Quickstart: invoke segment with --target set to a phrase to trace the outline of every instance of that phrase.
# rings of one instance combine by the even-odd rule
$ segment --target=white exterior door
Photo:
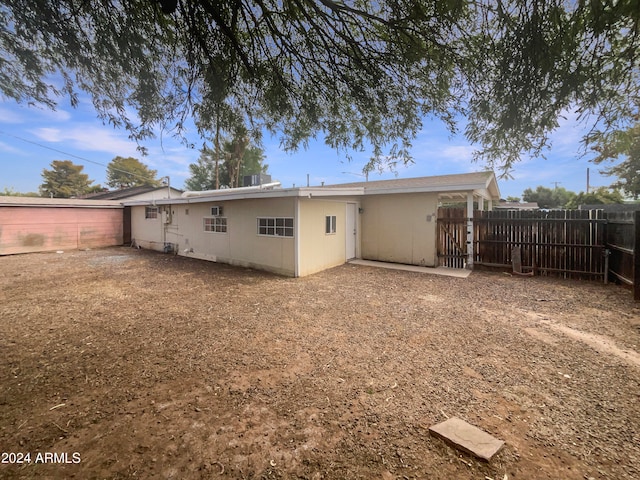
[[[357,225],[357,204],[353,203],[347,203],[345,238],[346,238],[346,261],[356,257]]]

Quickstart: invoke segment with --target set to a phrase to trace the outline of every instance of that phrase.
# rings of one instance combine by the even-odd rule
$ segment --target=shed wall
[[[409,194],[377,195],[365,196],[362,200],[363,213],[361,216],[362,232],[361,240],[362,258],[371,260],[427,266],[437,266],[436,240],[437,226],[436,220],[438,197],[438,193],[411,193]]]
[[[122,245],[123,241],[123,208],[53,207],[40,207],[21,205],[19,206],[0,206],[0,255],[39,252],[68,249],[93,248]]]

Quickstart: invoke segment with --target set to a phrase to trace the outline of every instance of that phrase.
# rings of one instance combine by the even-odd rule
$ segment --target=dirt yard
[[[0,257],[0,478],[317,479],[637,479],[640,475],[640,305],[634,305],[631,293],[619,286],[553,279],[513,277],[503,273],[476,272],[464,279],[346,265],[302,279],[290,279],[259,272],[143,250],[113,249]],[[428,427],[456,415],[507,443],[489,464],[462,453],[429,434]]]

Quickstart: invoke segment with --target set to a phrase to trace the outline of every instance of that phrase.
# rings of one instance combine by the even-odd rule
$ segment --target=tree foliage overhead
[[[526,0],[380,0],[216,0],[161,2],[151,0],[5,0],[0,8],[0,91],[8,98],[54,106],[62,94],[76,104],[80,89],[89,93],[102,120],[128,129],[134,139],[145,140],[159,127],[182,135],[186,119],[193,118],[201,135],[210,140],[213,132],[232,135],[245,126],[256,139],[263,128],[282,133],[283,146],[293,150],[320,134],[330,146],[347,151],[372,148],[372,166],[408,160],[411,143],[426,115],[444,120],[453,133],[458,119],[466,119],[465,135],[478,146],[478,154],[497,167],[509,167],[524,153],[540,154],[561,113],[575,108],[581,117],[591,116],[604,131],[622,128],[638,110],[639,87],[640,15],[637,0],[602,1]]]
[[[592,148],[598,155],[592,160],[598,164],[611,162],[622,159],[618,164],[606,168],[601,172],[607,175],[616,177],[618,179],[610,186],[614,188],[620,188],[628,195],[637,200],[640,196],[640,122],[625,130],[617,130],[608,134],[594,135],[591,139]]]
[[[51,170],[43,169],[42,176],[44,181],[39,188],[41,196],[51,196],[57,198],[68,198],[85,194],[92,191],[91,180],[87,174],[82,173],[84,166],[75,164],[69,160],[54,160],[51,164]]]
[[[150,169],[147,165],[132,157],[124,157],[116,156],[107,166],[106,177],[107,175],[107,186],[118,188],[127,188],[139,186],[160,186],[161,182],[156,177],[158,171]]]

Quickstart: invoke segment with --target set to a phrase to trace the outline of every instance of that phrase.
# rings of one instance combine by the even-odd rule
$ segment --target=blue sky
[[[133,156],[158,172],[158,176],[170,176],[172,186],[181,188],[189,173],[188,164],[196,162],[199,155],[198,148],[202,143],[194,134],[193,140],[197,147],[192,151],[170,136],[144,142],[150,153],[145,158],[137,151],[135,142],[130,141],[126,132],[103,124],[97,119],[90,100],[82,100],[76,109],[62,103],[56,111],[19,104],[11,100],[0,99],[0,192],[6,188],[19,192],[37,192],[42,180],[42,169],[49,169],[53,160],[68,160],[84,166],[84,170],[95,183],[106,185],[106,165],[116,156]],[[553,136],[553,146],[546,154],[546,159],[524,159],[514,166],[511,179],[498,179],[502,197],[521,196],[524,189],[541,185],[552,189],[556,184],[571,191],[580,192],[586,189],[587,168],[590,168],[590,186],[608,186],[614,179],[598,174],[600,168],[580,156],[580,140],[584,129],[569,112]],[[311,185],[331,184],[364,180],[361,174],[371,152],[355,153],[351,162],[319,141],[311,141],[308,149],[289,154],[279,148],[279,139],[266,136],[263,143],[270,175],[285,187],[306,185],[308,173]],[[375,180],[473,172],[487,169],[484,164],[471,161],[473,148],[462,135],[451,138],[444,125],[437,121],[426,120],[423,128],[414,142],[412,153],[415,163],[397,167],[395,172],[371,173],[368,180]]]

